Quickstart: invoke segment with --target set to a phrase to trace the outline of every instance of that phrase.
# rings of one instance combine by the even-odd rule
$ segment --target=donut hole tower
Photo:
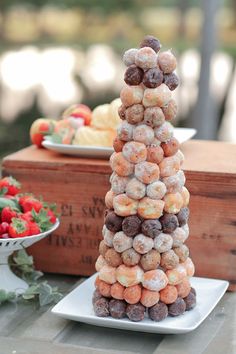
[[[179,142],[173,135],[173,127],[169,122],[177,115],[177,106],[171,92],[178,86],[179,81],[175,72],[177,61],[171,51],[160,51],[161,47],[160,41],[152,36],[146,36],[138,49],[132,48],[125,52],[123,59],[127,67],[124,77],[125,84],[120,93],[122,103],[119,112],[122,122],[117,131],[117,136],[114,141],[114,152],[109,160],[113,172],[110,178],[111,188],[106,194],[105,201],[107,208],[102,232],[103,238],[99,247],[100,254],[95,265],[98,275],[95,282],[95,289],[92,302],[95,314],[101,317],[111,316],[118,319],[127,317],[132,321],[141,321],[147,316],[154,321],[161,321],[168,316],[178,316],[191,309],[196,305],[196,294],[188,279],[194,274],[194,265],[189,256],[189,250],[185,243],[189,235],[188,219],[189,215],[189,193],[185,186],[185,176],[181,168],[184,158],[179,148]]]

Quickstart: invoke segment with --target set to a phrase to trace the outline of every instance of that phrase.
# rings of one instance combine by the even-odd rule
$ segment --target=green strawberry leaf
[[[27,193],[20,193],[16,195],[19,197],[29,196],[34,197],[33,193],[25,192]]]
[[[0,190],[0,197],[3,197],[8,191],[9,190],[5,187],[2,187]]]
[[[17,233],[18,234],[20,234],[28,230],[29,228],[28,229],[28,224],[25,220],[15,217],[11,219],[11,223],[13,227]]]
[[[20,181],[19,183],[15,178],[14,178],[11,176],[8,177],[9,184],[14,186],[20,189],[21,187]]]
[[[41,209],[38,213],[33,209],[32,210],[32,216],[34,221],[39,225],[41,232],[44,232],[48,230],[52,227],[52,222],[51,224],[50,218],[47,214],[47,211],[45,209]]]
[[[18,202],[14,199],[8,199],[3,196],[0,196],[0,211],[5,207],[17,208],[20,212],[20,208]]]
[[[57,205],[58,204],[54,203],[43,202],[43,206],[44,208],[49,209],[55,213],[56,211]]]

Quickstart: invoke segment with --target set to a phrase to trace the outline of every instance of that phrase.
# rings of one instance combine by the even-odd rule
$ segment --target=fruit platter
[[[116,99],[109,103],[97,106],[93,111],[87,106],[83,104],[75,104],[66,109],[58,119],[51,119],[41,118],[34,121],[30,130],[30,136],[32,143],[38,147],[42,147],[45,140],[56,144],[76,146],[90,146],[111,147],[116,134],[116,129],[120,122],[120,118],[118,114],[118,108],[121,104],[120,99]]]
[[[30,246],[47,236],[59,226],[59,221],[55,213],[55,205],[51,205],[29,193],[21,193],[21,184],[12,177],[5,177],[0,180],[0,265],[0,288],[7,291],[14,291],[18,293],[22,293],[28,288],[28,284],[13,273],[8,264],[8,258],[13,252]]]
[[[31,142],[39,148],[44,148],[64,154],[83,157],[102,158],[106,158],[110,157],[114,150],[116,130],[122,121],[122,112],[119,113],[119,108],[121,105],[121,98],[116,98],[112,102],[96,106],[93,111],[87,106],[83,104],[75,104],[67,108],[57,120],[44,118],[36,119],[31,126],[30,132]],[[181,144],[196,135],[196,130],[188,128],[175,128],[175,135]],[[130,122],[137,113],[137,112],[128,111]],[[175,118],[177,110],[175,108],[172,113],[165,112],[173,118]],[[143,118],[144,114],[140,117]]]

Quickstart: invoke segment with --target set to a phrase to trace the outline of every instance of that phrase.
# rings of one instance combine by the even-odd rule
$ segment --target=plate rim
[[[124,324],[117,320],[117,325],[114,326],[115,323],[113,318],[107,317],[97,317],[94,315],[75,315],[67,314],[61,310],[57,309],[66,298],[72,295],[72,293],[77,292],[81,286],[86,286],[88,281],[92,281],[97,275],[97,272],[77,286],[70,292],[59,302],[51,309],[52,313],[60,317],[78,322],[86,323],[92,325],[112,328],[116,329],[117,328],[125,330],[140,331],[144,331],[148,333],[177,334],[187,333],[192,331],[199,327],[202,323],[209,315],[220,301],[224,295],[230,283],[226,280],[210,278],[202,277],[191,277],[199,281],[207,281],[213,283],[219,283],[218,285],[222,287],[220,293],[216,299],[199,321],[192,325],[186,326],[182,326],[178,329],[172,326],[162,327],[160,322],[143,323],[142,321],[138,322],[125,321],[125,328],[123,328]],[[110,320],[112,325],[110,327],[109,325]],[[146,326],[146,330],[142,329]],[[135,328],[139,326],[141,328]],[[155,327],[157,329],[154,331]],[[175,318],[178,319],[178,317]]]
[[[52,142],[49,140],[43,140],[42,145],[47,149],[55,148],[58,149],[65,149],[63,150],[69,152],[72,150],[77,149],[77,153],[82,152],[86,153],[86,152],[90,153],[94,152],[95,149],[97,153],[98,152],[111,153],[115,150],[111,147],[97,146],[86,145],[82,145],[76,144],[78,145],[66,144],[61,144]],[[187,141],[196,135],[197,131],[195,128],[175,127],[174,126],[174,130],[186,130],[191,131],[192,136],[183,142]],[[60,152],[62,151],[56,150],[54,150]]]
[[[50,141],[46,140],[45,139],[42,143],[42,144],[45,148],[52,147],[58,148],[62,148],[68,151],[69,151],[73,149],[78,149],[78,153],[80,150],[85,151],[90,151],[92,152],[95,148],[97,151],[106,152],[112,152],[115,150],[111,147],[95,146],[87,145],[89,146],[81,145],[63,144],[54,143]]]

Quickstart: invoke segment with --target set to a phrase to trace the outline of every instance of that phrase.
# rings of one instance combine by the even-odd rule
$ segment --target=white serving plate
[[[57,144],[46,140],[42,142],[43,146],[48,149],[62,154],[70,155],[79,157],[100,158],[109,158],[110,156],[113,152],[113,148],[107,147],[85,146],[75,145]]]
[[[98,326],[114,328],[144,332],[155,333],[176,334],[189,332],[195,329],[201,324],[214,308],[224,294],[229,284],[227,281],[212,279],[195,277],[191,279],[192,286],[196,289],[197,295],[197,305],[193,310],[186,312],[182,315],[177,317],[168,317],[164,320],[160,322],[155,322],[147,318],[140,322],[132,322],[127,319],[114,319],[111,317],[97,317],[94,313],[92,303],[92,297],[94,289],[94,282],[97,274],[95,274],[86,280],[59,302],[52,310],[53,313],[64,318]]]
[[[50,150],[64,154],[69,155],[71,155],[81,157],[104,158],[109,158],[113,151],[114,151],[113,148],[108,147],[86,146],[74,145],[58,144],[45,140],[42,144],[44,147]],[[178,139],[180,143],[182,143],[190,139],[195,135],[197,131],[195,129],[189,128],[175,128],[174,131],[174,136]]]

